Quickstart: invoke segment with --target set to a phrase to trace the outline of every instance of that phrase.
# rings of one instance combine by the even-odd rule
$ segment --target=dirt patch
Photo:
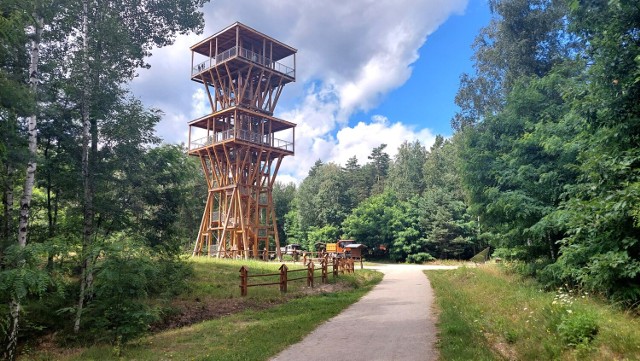
[[[170,329],[187,326],[204,321],[215,319],[241,312],[249,309],[256,310],[264,310],[287,302],[289,299],[303,296],[314,295],[325,293],[332,293],[347,290],[350,286],[340,283],[333,284],[324,284],[316,285],[314,288],[306,287],[288,297],[272,300],[259,300],[246,298],[199,300],[175,300],[171,302],[168,314],[163,315],[162,320],[150,326],[150,332],[158,332]]]
[[[489,341],[491,348],[505,359],[510,361],[514,361],[518,359],[517,357],[517,353],[511,345],[510,345],[504,340],[497,336],[487,332],[484,333],[485,338]]]
[[[335,283],[331,284],[330,283],[324,284],[317,285],[313,288],[309,287],[306,287],[300,290],[301,295],[316,295],[324,293],[333,293],[346,290],[350,288],[348,285],[341,283]]]
[[[164,315],[162,321],[152,324],[150,328],[150,332],[157,332],[165,330],[187,326],[204,321],[215,319],[241,312],[249,309],[258,310],[264,310],[275,306],[284,303],[287,299],[273,300],[237,299],[215,299],[202,301],[196,300],[176,300],[171,303],[171,310],[168,315]]]
[[[56,333],[50,333],[39,338],[35,343],[34,350],[37,350],[37,353],[42,356],[42,359],[56,359],[69,357],[80,352],[83,348],[75,347],[68,347],[60,346],[56,340]],[[19,356],[29,355],[31,353],[26,350],[22,349]]]
[[[306,287],[301,289],[295,293],[283,298],[268,300],[259,300],[247,298],[199,300],[175,300],[171,302],[169,313],[162,316],[162,320],[150,326],[150,332],[159,332],[165,330],[187,326],[204,321],[215,319],[241,312],[249,309],[256,310],[264,310],[284,303],[293,298],[297,298],[302,296],[315,295],[326,293],[333,293],[346,290],[350,287],[342,283],[335,283],[333,284],[321,284],[314,287]]]

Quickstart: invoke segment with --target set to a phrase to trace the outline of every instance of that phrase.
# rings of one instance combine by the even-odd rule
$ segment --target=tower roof
[[[289,46],[275,39],[252,28],[239,22],[236,22],[215,34],[190,47],[191,50],[205,56],[210,56],[211,47],[210,42],[218,38],[218,46],[225,48],[230,48],[236,45],[236,30],[245,43],[251,41],[257,45],[262,46],[264,40],[268,41],[272,47],[272,61],[278,61],[296,53],[297,49]]]

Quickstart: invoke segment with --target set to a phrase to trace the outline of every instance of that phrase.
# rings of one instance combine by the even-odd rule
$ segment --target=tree
[[[569,64],[542,78],[525,79],[510,92],[504,111],[494,116],[486,118],[482,124],[464,131],[461,151],[463,182],[471,201],[473,213],[479,216],[484,226],[491,228],[496,236],[493,246],[509,248],[517,258],[529,260],[541,258],[552,260],[557,257],[558,250],[555,243],[564,235],[543,219],[562,202],[563,188],[574,181],[575,151],[569,140],[575,136],[572,117],[564,117],[570,106],[563,98],[564,89],[571,89],[576,81],[573,77],[576,68],[574,64]]]
[[[301,184],[296,197],[296,201],[298,206],[299,219],[301,230],[306,234],[312,226],[320,228],[330,225],[338,227],[354,206],[353,195],[350,191],[344,170],[334,163],[324,164],[316,164],[305,179]]]
[[[547,275],[556,282],[572,283],[595,292],[603,293],[618,302],[636,306],[640,300],[640,189],[640,106],[637,101],[640,97],[640,71],[638,65],[640,50],[637,31],[640,9],[635,3],[628,1],[605,2],[601,1],[585,2],[571,1],[571,25],[586,47],[583,55],[591,65],[586,68],[586,81],[580,82],[574,91],[581,96],[573,98],[572,116],[579,132],[572,143],[578,150],[578,180],[566,186],[567,199],[548,219],[552,225],[566,232],[566,237],[560,240],[560,256],[557,262],[547,268]]]
[[[640,127],[640,107],[637,101],[640,95],[639,51],[637,21],[640,11],[636,4],[628,1],[496,2],[490,3],[499,15],[485,32],[476,50],[477,77],[462,84],[458,100],[465,106],[453,123],[459,128],[462,181],[473,211],[502,254],[530,262],[529,270],[549,286],[568,284],[601,293],[631,306],[640,300],[640,259],[638,175]],[[495,92],[481,93],[490,80],[496,80]]]
[[[344,168],[346,175],[346,181],[348,185],[351,196],[356,205],[365,200],[371,193],[371,184],[367,172],[368,168],[360,166],[356,156],[349,158]]]
[[[388,247],[393,243],[393,226],[392,222],[396,210],[395,206],[397,199],[392,193],[386,192],[381,194],[372,196],[357,206],[345,219],[342,224],[343,229],[346,237],[365,245],[370,249],[375,249],[382,245]]]
[[[489,25],[481,30],[474,43],[475,75],[463,74],[455,101],[461,109],[452,120],[452,128],[459,130],[482,121],[485,117],[499,112],[504,105],[508,94],[522,77],[536,76],[541,77],[548,73],[553,67],[569,57],[576,42],[566,28],[567,24],[566,20],[567,10],[564,0],[518,0],[514,1],[490,0],[489,4],[493,17]]]
[[[323,227],[311,227],[307,234],[307,240],[306,249],[316,251],[315,245],[319,243],[327,243],[339,241],[340,233],[339,227],[332,225],[327,225]]]
[[[281,182],[277,181],[274,185],[272,192],[276,217],[279,237],[281,244],[288,244],[287,239],[287,235],[285,231],[286,223],[286,215],[294,209],[294,201],[297,191],[295,183],[291,183],[285,184]]]
[[[16,168],[23,163],[24,156],[21,151],[27,147],[21,135],[19,119],[33,113],[33,95],[27,83],[29,62],[25,44],[28,40],[24,29],[27,25],[28,20],[21,8],[10,2],[3,2],[0,6],[0,135],[0,152],[3,198],[2,230],[1,234],[4,241],[2,247],[6,247],[11,234],[14,234],[13,224],[14,188]]]
[[[381,145],[373,149],[368,159],[372,161],[364,167],[369,175],[369,185],[371,189],[371,194],[381,194],[384,190],[385,183],[388,173],[390,162],[390,157],[384,150],[387,145],[382,143]]]
[[[405,141],[400,146],[393,162],[390,167],[388,179],[387,187],[397,195],[400,200],[406,200],[414,196],[419,195],[423,192],[425,187],[423,173],[423,166],[426,160],[426,151],[419,141],[411,143]]]
[[[76,332],[80,329],[80,322],[87,290],[92,286],[92,255],[96,253],[93,249],[92,238],[95,232],[95,219],[97,211],[94,202],[96,191],[94,181],[98,164],[98,140],[100,125],[98,120],[104,117],[115,104],[123,98],[120,84],[133,78],[137,68],[146,66],[144,59],[154,46],[159,47],[173,43],[176,33],[182,33],[196,29],[200,31],[203,26],[202,14],[197,10],[203,5],[204,0],[185,0],[178,6],[168,0],[164,3],[140,3],[136,1],[109,1],[98,8],[88,0],[84,0],[78,10],[80,23],[69,22],[70,35],[75,29],[81,36],[68,38],[76,50],[71,63],[72,79],[77,85],[76,92],[83,126],[82,137],[82,177],[84,181],[82,264],[82,277],[74,328]]]
[[[37,118],[36,109],[31,109],[27,116],[28,155],[26,165],[26,174],[24,182],[23,193],[20,199],[20,209],[18,225],[16,258],[13,259],[13,265],[19,272],[27,266],[23,253],[27,245],[28,224],[36,170],[37,132]],[[30,38],[29,51],[28,83],[31,97],[37,94],[39,79],[40,48],[44,21],[39,8],[34,7],[30,15],[32,21],[28,37]],[[3,353],[7,359],[12,360],[16,358],[16,352],[21,304],[26,294],[18,289],[12,290],[10,305],[10,315],[7,345]],[[15,12],[11,12],[9,17],[20,17]],[[10,200],[6,200],[6,207]]]

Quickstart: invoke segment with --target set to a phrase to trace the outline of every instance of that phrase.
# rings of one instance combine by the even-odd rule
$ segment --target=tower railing
[[[269,58],[247,49],[241,48],[233,47],[225,51],[200,63],[196,64],[192,69],[192,76],[196,75],[215,66],[238,56],[271,69],[288,76],[295,77],[295,69],[278,62],[273,61]]]
[[[209,145],[222,142],[231,139],[238,139],[254,143],[268,146],[289,151],[294,151],[294,146],[293,142],[275,138],[273,138],[273,145],[270,141],[270,137],[268,135],[264,135],[246,130],[240,130],[234,131],[234,129],[229,129],[229,130],[218,132],[211,136],[199,138],[191,141],[189,146],[189,150],[193,150],[205,147]]]

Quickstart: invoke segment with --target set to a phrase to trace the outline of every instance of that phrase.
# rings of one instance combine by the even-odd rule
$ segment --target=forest
[[[474,73],[461,75],[456,101],[460,111],[451,120],[453,136],[439,136],[429,148],[418,141],[405,141],[392,159],[384,143],[372,149],[363,165],[354,156],[344,165],[318,160],[299,185],[276,183],[273,191],[281,243],[299,243],[311,250],[316,243],[346,238],[368,245],[371,258],[388,258],[394,261],[420,263],[436,259],[466,260],[489,245],[493,256],[515,264],[522,274],[536,278],[544,288],[564,285],[599,294],[617,304],[638,309],[640,291],[640,5],[632,0],[489,0],[493,20],[478,35],[474,44]],[[4,358],[14,359],[20,340],[54,330],[66,342],[125,342],[142,334],[159,314],[145,301],[152,297],[170,297],[184,287],[191,269],[184,257],[196,236],[207,190],[198,164],[181,145],[164,144],[153,131],[163,111],[148,108],[126,89],[154,48],[170,45],[177,34],[203,31],[202,0],[120,1],[89,1],[3,0],[0,6],[0,187],[2,194],[0,221],[0,332]]]

